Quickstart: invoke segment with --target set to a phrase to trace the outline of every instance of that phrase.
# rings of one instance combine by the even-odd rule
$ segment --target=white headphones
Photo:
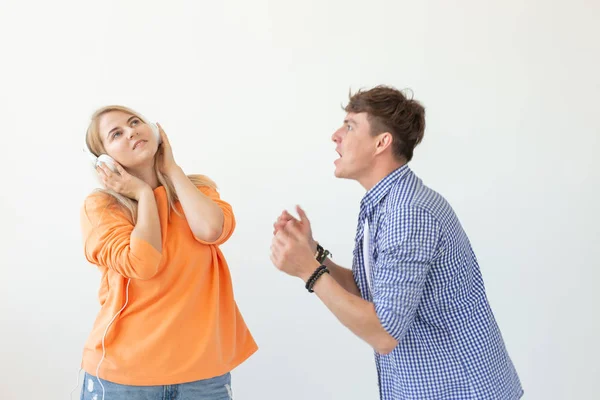
[[[102,162],[110,169],[114,172],[117,172],[116,165],[115,167],[113,158],[106,154],[102,154],[98,156],[92,153],[88,146],[86,141],[83,151],[87,154],[93,165],[96,169]],[[158,141],[159,146],[162,142],[158,126],[154,123],[150,122],[146,122],[151,128]],[[141,118],[144,122],[147,121],[145,118]]]

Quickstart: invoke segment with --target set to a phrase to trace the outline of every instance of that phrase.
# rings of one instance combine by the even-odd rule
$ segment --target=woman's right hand
[[[147,183],[136,177],[130,174],[121,166],[115,161],[114,164],[118,172],[117,174],[102,162],[96,169],[102,182],[106,189],[109,189],[134,200],[139,201],[142,193],[146,190],[151,190],[151,187]]]

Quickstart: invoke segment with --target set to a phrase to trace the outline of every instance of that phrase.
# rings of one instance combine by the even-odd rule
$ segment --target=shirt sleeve
[[[224,220],[221,235],[214,241],[206,241],[196,237],[195,238],[199,243],[210,245],[220,245],[226,242],[231,236],[235,230],[236,222],[234,214],[231,205],[220,198],[219,193],[213,188],[206,186],[198,186],[199,190],[205,195],[207,196],[221,208],[224,216]]]
[[[384,329],[399,342],[406,334],[414,319],[422,297],[427,276],[441,241],[441,228],[438,222],[429,212],[423,209],[414,207],[397,210],[387,217],[382,231],[377,235],[382,235],[382,244],[374,270],[373,289],[373,300],[377,315]]]
[[[112,269],[124,277],[143,280],[152,278],[157,273],[161,259],[161,253],[146,241],[131,236],[134,226],[117,204],[113,202],[109,195],[102,193],[96,193],[87,197],[81,210],[80,219],[83,237],[85,257],[90,263]]]

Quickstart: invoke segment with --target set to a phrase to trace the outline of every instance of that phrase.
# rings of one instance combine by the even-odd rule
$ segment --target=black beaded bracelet
[[[320,277],[326,273],[330,273],[330,271],[326,268],[320,271],[319,272],[311,282],[308,289],[309,292],[312,293],[314,292],[313,288],[316,283]]]
[[[320,271],[326,269],[326,266],[324,265],[320,265],[313,273],[306,282],[305,287],[308,290],[312,282]]]
[[[310,293],[314,293],[313,288],[316,282],[323,274],[328,273],[329,273],[329,271],[325,265],[320,265],[313,273],[309,279],[307,281],[305,287]]]

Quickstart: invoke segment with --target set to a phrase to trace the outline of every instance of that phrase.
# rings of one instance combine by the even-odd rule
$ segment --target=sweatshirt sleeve
[[[124,277],[143,280],[152,278],[157,273],[162,254],[146,241],[131,236],[134,227],[118,204],[114,203],[109,195],[102,193],[94,193],[86,199],[82,208],[80,217],[85,257],[90,263],[112,269]]]
[[[215,189],[205,186],[199,186],[198,188],[203,194],[207,196],[220,207],[224,215],[224,221],[221,235],[214,241],[208,242],[195,237],[196,240],[201,243],[211,245],[221,245],[229,239],[235,230],[236,222],[231,205],[221,199],[219,193]]]

